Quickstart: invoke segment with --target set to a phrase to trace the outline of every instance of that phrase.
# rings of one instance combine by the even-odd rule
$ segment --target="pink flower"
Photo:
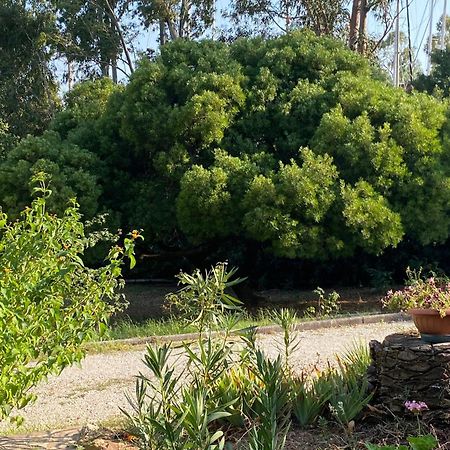
[[[429,410],[429,409],[426,403],[420,401],[418,402],[414,400],[412,401],[406,401],[404,405],[407,410],[413,413],[417,414],[424,411]]]

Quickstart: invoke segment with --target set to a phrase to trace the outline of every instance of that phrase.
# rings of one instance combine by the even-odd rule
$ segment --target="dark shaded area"
[[[178,287],[175,283],[128,283],[124,292],[129,303],[128,308],[115,319],[129,318],[134,322],[141,322],[151,318],[162,317],[168,313],[164,308],[164,299],[166,294],[177,291]],[[317,306],[317,296],[312,290],[286,289],[282,290],[278,289],[256,290],[251,289],[249,295],[248,288],[244,288],[242,292],[244,292],[247,308],[250,312],[256,315],[260,309],[268,309],[291,308],[297,310],[301,317],[309,306]],[[339,287],[335,289],[340,295],[339,305],[342,313],[348,313],[382,311],[380,300],[386,291],[369,288],[359,288]],[[332,289],[326,289],[325,295],[329,294]],[[240,294],[236,293],[240,299],[244,298]],[[252,299],[257,301],[252,304]]]

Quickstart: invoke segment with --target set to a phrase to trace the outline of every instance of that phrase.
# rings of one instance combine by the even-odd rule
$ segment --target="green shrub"
[[[307,308],[305,312],[307,316],[326,317],[338,313],[340,309],[339,298],[340,300],[340,295],[335,291],[330,292],[326,297],[325,292],[321,287],[317,287],[313,292],[318,295],[317,306],[311,306]]]
[[[200,332],[218,323],[219,318],[223,317],[224,311],[238,311],[242,304],[239,300],[232,296],[227,290],[244,280],[238,278],[233,280],[232,279],[238,269],[227,270],[227,263],[218,263],[203,275],[200,270],[196,269],[192,275],[182,272],[177,277],[182,288],[175,293],[171,293],[166,296],[166,303],[169,309],[181,316],[192,325],[197,326]]]
[[[101,194],[101,188],[99,182],[99,174],[101,170],[101,163],[95,154],[65,141],[56,132],[50,131],[38,137],[30,136],[21,140],[16,146],[8,151],[4,160],[0,165],[0,202],[4,210],[12,217],[16,218],[21,210],[31,203],[32,197],[33,185],[30,181],[35,174],[42,172],[48,173],[52,181],[52,196],[47,199],[47,209],[51,212],[60,214],[64,211],[69,200],[75,197],[80,204],[80,211],[86,218],[93,218],[99,212],[99,198]]]
[[[6,215],[2,213],[0,217],[1,236],[0,241],[0,366],[2,370],[0,377],[0,419],[8,416],[13,408],[21,408],[35,398],[28,390],[49,374],[61,372],[63,368],[81,359],[83,355],[80,345],[96,331],[106,329],[106,322],[110,315],[122,306],[116,289],[121,285],[120,279],[124,255],[131,257],[134,265],[133,251],[134,239],[125,238],[125,248],[113,246],[104,265],[97,269],[86,268],[82,259],[84,251],[98,241],[100,235],[86,236],[77,204],[73,201],[60,218],[47,212],[47,201],[51,193],[44,183],[44,176],[40,173],[35,180],[41,184],[34,190],[40,195],[21,214],[17,221],[9,223]]]
[[[176,304],[181,301],[185,318],[201,332],[195,342],[182,344],[176,352],[168,344],[148,348],[144,361],[152,376],[140,374],[136,388],[136,400],[129,399],[134,411],[128,415],[135,427],[142,449],[163,450],[220,449],[227,445],[225,429],[241,429],[248,450],[283,450],[293,413],[302,428],[313,424],[321,414],[330,414],[344,427],[358,416],[371,397],[367,392],[366,372],[369,359],[367,348],[359,344],[338,359],[338,369],[329,368],[315,376],[305,375],[296,379],[290,363],[291,356],[300,343],[295,328],[297,317],[291,310],[283,309],[271,316],[282,328],[282,338],[278,357],[270,359],[258,346],[255,327],[240,330],[241,343],[237,345],[228,339],[237,322],[236,314],[226,314],[230,308],[239,311],[239,303],[227,297],[225,306],[221,300],[226,284],[235,271],[227,272],[225,265],[219,264],[204,276],[198,270],[192,276],[181,274],[179,278],[185,281],[184,295],[175,297]],[[213,339],[211,323],[223,332]]]
[[[255,355],[256,359],[255,372],[255,376],[259,378],[262,384],[257,385],[257,395],[253,406],[257,419],[256,423],[251,429],[249,435],[248,444],[249,450],[281,450],[285,447],[286,436],[291,424],[290,418],[291,412],[289,385],[286,381],[283,361],[279,355],[274,361],[269,359],[258,349]]]
[[[346,426],[358,416],[371,399],[373,394],[368,392],[367,369],[371,360],[367,346],[362,344],[355,344],[354,347],[346,352],[343,357],[338,357],[338,370],[333,370],[330,376],[333,386],[329,401],[329,405],[332,416],[342,425]]]
[[[116,212],[123,227],[142,227],[156,247],[181,249],[203,243],[231,254],[229,242],[233,242],[233,254],[244,254],[248,262],[256,260],[248,248],[257,249],[258,257],[268,251],[278,256],[323,261],[378,254],[404,241],[413,247],[444,242],[449,236],[448,204],[450,197],[446,104],[425,94],[396,89],[380,78],[378,69],[340,43],[304,30],[271,39],[240,39],[231,43],[204,40],[199,42],[181,40],[165,45],[154,60],[142,59],[125,87],[114,88],[104,80],[81,84],[68,96],[67,109],[54,121],[54,128],[70,142],[97,154],[107,166],[100,183],[105,191],[100,205]],[[7,188],[13,194],[15,185]]]
[[[336,374],[333,381],[333,389],[329,401],[330,410],[333,417],[343,426],[348,426],[362,411],[369,402],[373,395],[368,393],[368,382],[364,379],[362,380],[354,378],[353,376],[347,377],[341,374]]]
[[[223,419],[234,427],[239,428],[243,428],[248,418],[254,419],[255,415],[253,406],[257,397],[257,386],[262,384],[261,383],[249,366],[241,363],[230,368],[217,380],[213,388],[214,398],[217,403],[222,404],[233,402],[226,410],[231,415]]]

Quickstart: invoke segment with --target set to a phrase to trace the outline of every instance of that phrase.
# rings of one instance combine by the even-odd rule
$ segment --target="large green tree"
[[[276,39],[241,39],[232,44],[204,41],[198,43],[179,40],[166,46],[154,61],[143,60],[126,87],[110,94],[99,118],[90,122],[91,135],[82,121],[77,121],[66,138],[107,159],[109,168],[101,182],[107,191],[102,201],[117,213],[124,226],[143,227],[150,241],[170,250],[201,244],[238,248],[244,242],[256,243],[280,256],[317,260],[366,253],[376,254],[405,240],[422,245],[444,241],[448,238],[450,197],[449,168],[445,154],[446,105],[425,94],[408,94],[389,85],[377,69],[335,40],[318,37],[309,32],[295,32]],[[102,97],[98,93],[82,104],[87,111]],[[73,104],[66,113],[76,114]]]
[[[236,26],[244,26],[249,31],[266,34],[272,34],[281,32],[285,33],[301,27],[309,28],[319,35],[338,36],[342,37],[349,20],[349,14],[345,0],[232,0],[229,15]]]
[[[0,3],[0,27],[2,31],[0,35],[0,121],[8,125],[10,134],[22,137],[31,134],[41,133],[45,129],[52,117],[58,104],[57,88],[50,65],[53,54],[55,33],[54,18],[42,2],[32,3],[25,8],[25,2],[13,0],[6,0]]]
[[[205,32],[213,26],[215,18],[216,6],[214,0],[136,0],[137,8],[141,21],[146,27],[154,30],[157,29],[159,33],[159,43],[163,46],[166,42],[180,39],[193,39],[201,37]]]

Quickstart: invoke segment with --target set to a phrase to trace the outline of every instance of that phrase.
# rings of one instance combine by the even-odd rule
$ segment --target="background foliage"
[[[228,259],[253,277],[263,278],[268,267],[282,267],[310,279],[314,265],[324,286],[330,273],[345,273],[347,282],[359,282],[366,268],[385,269],[385,261],[404,268],[414,256],[440,260],[449,231],[449,126],[447,102],[419,92],[408,93],[390,86],[382,72],[368,60],[345,48],[339,41],[302,30],[271,39],[242,38],[230,43],[207,40],[196,42],[178,39],[163,46],[159,57],[143,58],[126,86],[117,85],[105,78],[78,84],[66,97],[64,110],[54,116],[50,131],[38,138],[27,138],[9,152],[0,169],[4,181],[0,194],[2,203],[10,210],[29,201],[27,178],[34,171],[46,169],[59,184],[52,208],[58,210],[68,196],[77,195],[86,216],[109,210],[111,227],[145,229],[147,246],[145,253],[160,263],[160,272],[172,273],[182,266],[202,265],[210,259]],[[21,179],[21,190],[13,189],[13,181]]]

